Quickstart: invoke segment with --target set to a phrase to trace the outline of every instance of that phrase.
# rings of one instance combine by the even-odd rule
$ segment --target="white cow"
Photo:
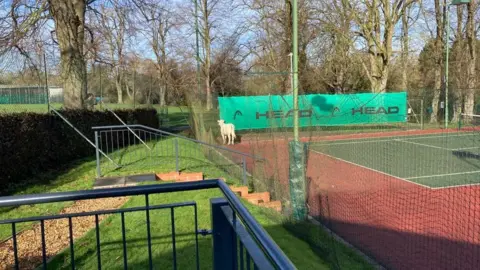
[[[235,130],[235,126],[232,124],[225,124],[225,121],[223,120],[219,120],[217,121],[220,127],[221,135],[222,135],[223,143],[224,144],[226,143],[226,139],[228,140],[228,144],[234,144],[234,141],[236,137]]]

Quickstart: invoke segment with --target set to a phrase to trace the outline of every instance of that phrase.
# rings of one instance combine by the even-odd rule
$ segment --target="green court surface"
[[[310,150],[328,155],[334,158],[386,174],[425,186],[436,188],[476,184],[480,184],[480,132],[459,132],[457,133],[449,133],[425,135],[385,137],[324,141],[311,143]]]

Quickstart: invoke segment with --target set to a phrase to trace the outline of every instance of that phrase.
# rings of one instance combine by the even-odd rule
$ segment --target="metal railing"
[[[117,233],[122,235],[123,257],[123,265],[126,270],[128,263],[128,242],[125,236],[125,213],[144,211],[145,216],[147,239],[149,269],[154,269],[152,250],[156,244],[152,244],[151,229],[151,223],[156,221],[151,215],[152,210],[165,209],[171,210],[173,269],[177,269],[177,256],[175,230],[175,209],[182,207],[193,207],[193,212],[195,219],[192,230],[195,237],[195,259],[192,263],[196,269],[200,269],[202,264],[199,254],[199,235],[212,235],[212,240],[213,263],[214,269],[250,269],[253,264],[253,269],[295,269],[295,267],[262,227],[250,213],[235,194],[231,191],[227,184],[220,180],[206,180],[194,182],[149,185],[130,187],[54,193],[0,197],[0,207],[17,207],[26,205],[85,200],[129,196],[145,196],[145,206],[101,211],[62,214],[12,219],[0,220],[0,224],[11,224],[13,244],[14,268],[19,270],[20,266],[16,228],[18,224],[29,222],[37,222],[41,224],[42,265],[45,270],[48,265],[46,250],[44,224],[46,220],[61,219],[67,219],[69,226],[69,239],[70,263],[73,270],[76,262],[72,223],[72,218],[91,216],[95,216],[95,231],[97,268],[102,269],[102,259],[100,233],[101,224],[98,219],[99,215],[121,215],[122,230]],[[211,189],[216,187],[223,193],[224,197],[211,199],[212,230],[199,229],[197,220],[198,212],[196,202],[187,202],[159,205],[150,205],[149,200],[149,195],[172,192]]]
[[[220,146],[211,144],[169,132],[141,125],[116,125],[114,126],[104,126],[94,127],[97,167],[97,176],[100,177],[109,173],[119,168],[127,168],[132,165],[136,167],[143,166],[149,170],[160,165],[164,171],[173,170],[178,172],[187,169],[201,169],[204,165],[205,160],[209,160],[218,167],[229,174],[236,177],[241,180],[243,184],[247,184],[249,175],[246,169],[247,159],[253,159],[256,161],[264,161],[263,158]],[[169,168],[169,164],[174,164],[175,167]]]

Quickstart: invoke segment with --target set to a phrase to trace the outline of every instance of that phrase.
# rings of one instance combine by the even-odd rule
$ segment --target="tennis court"
[[[310,146],[310,151],[320,153],[345,162],[387,175],[434,189],[456,186],[480,184],[480,133],[475,131],[452,133],[441,133],[426,135],[382,137],[373,137],[358,139],[335,140],[312,142]]]

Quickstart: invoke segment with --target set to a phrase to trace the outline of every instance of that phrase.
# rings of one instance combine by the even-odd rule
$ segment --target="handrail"
[[[296,269],[288,258],[278,247],[274,241],[270,238],[268,234],[265,230],[256,220],[242,203],[238,197],[231,190],[225,182],[217,180],[217,184],[220,189],[225,196],[227,200],[232,208],[238,215],[242,220],[247,228],[252,232],[253,236],[260,244],[264,251],[276,265],[291,266],[291,267],[281,269]]]
[[[151,148],[132,130],[130,128],[116,113],[112,110],[102,101],[100,101],[106,109],[114,115],[128,130],[129,131],[145,146],[148,150],[151,150]]]
[[[229,204],[252,234],[252,236],[258,243],[265,253],[272,261],[276,265],[284,269],[296,269],[293,264],[283,252],[269,236],[265,230],[252,215],[223,180],[213,179],[215,180],[204,180],[185,183],[172,183],[113,188],[78,191],[37,194],[0,197],[0,207],[11,207],[24,205],[71,201],[77,200],[98,199],[102,198],[154,194],[172,192],[219,188],[225,196]]]
[[[92,129],[96,131],[101,130],[116,129],[120,129],[128,127],[131,128],[141,128],[154,132],[156,132],[182,139],[201,144],[214,148],[219,149],[233,153],[238,154],[242,156],[253,158],[253,159],[261,161],[265,161],[265,158],[253,155],[248,154],[238,151],[234,150],[224,147],[215,145],[200,141],[200,140],[193,139],[180,135],[161,130],[142,125],[134,124],[136,125],[129,125],[125,126],[121,125],[103,126],[92,127]]]
[[[96,145],[89,139],[80,131],[58,111],[52,108],[51,107],[51,111],[55,113],[58,116],[68,125],[89,143],[89,144],[95,148],[96,148]],[[115,165],[115,166],[120,167],[117,163],[113,161],[110,157],[101,150],[99,148],[99,153],[100,153],[104,156],[111,162]]]

